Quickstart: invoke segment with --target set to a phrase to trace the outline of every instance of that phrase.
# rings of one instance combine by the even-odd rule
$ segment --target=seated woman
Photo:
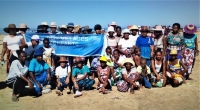
[[[9,87],[13,88],[12,99],[12,101],[16,102],[17,100],[18,102],[18,97],[16,95],[21,93],[25,88],[25,87],[28,83],[29,89],[32,89],[33,87],[33,85],[29,79],[27,78],[28,68],[25,64],[26,56],[25,52],[17,50],[18,58],[18,59],[13,61],[11,65],[9,73],[6,79],[6,82]]]
[[[183,83],[184,81],[185,83],[185,80],[183,76],[185,72],[186,73],[188,71],[187,68],[180,59],[177,58],[178,52],[176,49],[172,49],[170,52],[170,58],[167,62],[166,60],[167,70],[167,77],[171,79],[172,81],[173,86],[176,87]]]
[[[151,80],[152,86],[160,87],[164,87],[166,82],[166,78],[165,75],[166,77],[166,72],[164,60],[162,58],[162,53],[161,51],[157,51],[155,54],[155,58],[151,60],[151,65],[153,72],[151,75]]]
[[[111,84],[110,75],[111,77],[110,72],[111,74],[111,69],[108,65],[107,67],[107,60],[105,56],[103,56],[100,58],[100,62],[101,66],[99,66],[97,70],[98,76],[98,81],[99,79],[98,86],[99,92],[103,92],[101,93],[105,94],[109,93],[105,90],[107,89],[110,89],[110,91],[112,86]]]
[[[72,73],[72,80],[75,88],[73,89],[75,89],[75,93],[74,98],[81,96],[82,94],[81,90],[85,89],[86,90],[90,90],[94,84],[95,83],[94,79],[89,79],[88,77],[88,73],[89,75],[90,71],[87,65],[83,65],[83,61],[82,61],[81,57],[76,57],[75,60],[76,66],[73,68]]]
[[[30,61],[29,68],[29,75],[35,87],[35,90],[37,94],[36,95],[36,96],[40,96],[43,92],[43,94],[45,93],[49,93],[51,90],[51,86],[47,84],[51,81],[50,70],[50,68],[47,63],[43,60],[42,61],[43,52],[43,48],[38,48],[40,49],[36,49],[34,53],[34,58]]]
[[[136,68],[135,69],[135,64],[133,60],[130,58],[126,58],[123,62],[123,66],[124,66],[126,67],[122,70],[122,74],[123,80],[117,83],[117,87],[118,91],[123,92],[127,92],[130,87],[130,93],[132,94],[134,93],[134,89],[135,87],[139,87],[139,75]]]

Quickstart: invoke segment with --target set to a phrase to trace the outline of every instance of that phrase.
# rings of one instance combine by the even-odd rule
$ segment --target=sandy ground
[[[162,110],[200,110],[200,104],[199,95],[200,91],[199,84],[200,86],[199,80],[199,76],[200,60],[198,55],[195,66],[193,70],[193,74],[191,76],[194,80],[190,81],[177,88],[173,88],[168,84],[167,87],[159,88],[148,89],[144,89],[137,91],[133,95],[128,92],[126,93],[122,93],[117,91],[116,87],[113,87],[113,91],[109,94],[105,95],[101,94],[96,90],[87,91],[83,91],[83,96],[78,98],[73,98],[73,94],[68,95],[65,91],[64,96],[57,96],[54,89],[50,94],[45,94],[38,98],[33,98],[32,96],[28,96],[20,97],[19,102],[12,102],[11,99],[12,90],[6,87],[5,83],[6,73],[5,66],[0,66],[0,110],[57,110],[101,110],[111,110],[115,109],[116,110]],[[3,35],[0,35],[0,50],[1,52]],[[200,36],[200,32],[198,32],[198,36]],[[96,84],[93,86],[96,87]],[[200,39],[198,42],[200,43]],[[200,50],[200,45],[199,48]]]

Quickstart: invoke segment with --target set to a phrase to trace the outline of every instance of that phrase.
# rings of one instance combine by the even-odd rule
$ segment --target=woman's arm
[[[126,55],[126,52],[125,52],[121,49],[122,45],[118,45],[118,49],[122,54]]]
[[[35,82],[37,86],[41,88],[41,86],[36,80],[33,74],[34,73],[30,71],[29,74],[29,75],[34,82]]]
[[[167,46],[167,36],[163,38],[163,50],[164,56],[166,54]]]
[[[123,79],[127,82],[130,83],[132,83],[132,81],[128,79],[126,74],[122,74]]]
[[[163,48],[162,55],[163,59],[166,53],[166,50],[164,48],[165,46],[164,45],[166,45],[166,38],[165,40],[166,36],[163,36],[162,42],[163,42]]]
[[[159,76],[156,70],[155,69],[155,62],[153,58],[151,61],[151,64],[153,72],[157,75],[155,76],[158,77]]]
[[[198,46],[198,41],[196,37],[195,42],[195,50],[197,57],[199,53]]]
[[[100,72],[99,68],[97,68],[98,79],[100,83],[103,83],[103,81],[100,76],[101,73]]]
[[[108,68],[108,73],[112,73],[110,74],[112,75],[114,79],[116,79],[116,75],[114,73],[114,67],[110,67],[110,72]],[[109,78],[109,77],[108,76],[108,78]]]
[[[24,38],[21,39],[21,45],[20,43],[19,47],[21,51],[22,49],[27,47],[27,43],[26,45],[25,42]]]
[[[180,59],[179,63],[183,68],[185,70],[183,70],[180,72],[183,76],[184,74],[185,73],[189,70],[187,68],[181,60]]]
[[[4,61],[4,56],[7,50],[7,42],[3,42],[3,46],[2,50],[1,61]]]

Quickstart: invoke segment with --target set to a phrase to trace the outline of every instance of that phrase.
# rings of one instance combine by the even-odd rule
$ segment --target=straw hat
[[[16,31],[19,31],[19,29],[15,27],[17,26],[14,24],[9,24],[8,27],[4,28],[4,30],[6,33],[10,33],[10,29],[16,29]]]
[[[100,62],[101,61],[107,62],[107,58],[105,56],[101,56],[100,58]]]
[[[56,22],[51,22],[50,27],[49,25],[50,28],[54,27],[58,27],[57,26]]]
[[[132,67],[135,67],[135,65],[134,61],[130,58],[125,58],[122,64],[124,67],[126,63],[131,63]]]
[[[73,31],[74,33],[78,32],[80,28],[83,28],[79,25],[75,25]]]
[[[112,21],[110,25],[112,26],[112,25],[116,26],[117,25],[116,22],[113,21],[113,23]]]
[[[131,30],[138,30],[138,26],[137,25],[133,25],[128,29]]]
[[[19,29],[28,29],[30,28],[26,25],[27,24],[21,23],[19,27]]]
[[[47,23],[48,22],[43,22],[42,21],[41,26],[45,27],[49,27]]]
[[[61,24],[60,29],[67,29],[67,26],[66,25],[62,25]]]
[[[154,31],[163,31],[163,29],[161,25],[157,26],[156,25],[155,29],[151,29]]]
[[[184,32],[188,34],[193,34],[197,31],[197,27],[195,25],[191,24],[187,25],[184,27]]]
[[[124,29],[123,32],[123,34],[127,33],[131,34],[130,33],[129,29]]]
[[[67,58],[65,56],[61,56],[59,61],[57,62],[68,62]]]
[[[110,26],[108,28],[108,32],[115,32],[114,29],[114,27]]]
[[[170,52],[170,55],[177,55],[178,54],[176,49],[172,49]]]

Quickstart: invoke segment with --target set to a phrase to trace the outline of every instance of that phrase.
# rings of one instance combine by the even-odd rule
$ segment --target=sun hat
[[[39,32],[44,31],[43,26],[42,25],[38,25],[37,30],[37,32],[41,31]]]
[[[107,58],[105,56],[101,56],[100,58],[100,62],[101,61],[107,62]]]
[[[67,26],[66,25],[62,25],[61,24],[60,29],[67,29]]]
[[[124,29],[123,32],[123,34],[127,33],[131,34],[130,33],[129,29]]]
[[[108,28],[108,32],[115,32],[114,29],[114,27],[110,26]]]
[[[41,25],[45,25],[48,26],[47,22],[42,22]]]
[[[39,48],[35,50],[34,55],[35,56],[42,56],[44,51],[44,49],[43,48]]]
[[[126,63],[131,63],[133,68],[134,66],[135,68],[135,65],[134,61],[130,58],[125,58],[122,64],[124,67]]]
[[[177,55],[178,54],[176,49],[172,49],[170,52],[170,55]]]
[[[68,23],[67,27],[74,27],[74,23],[70,22],[71,23]]]
[[[112,26],[112,25],[116,26],[117,25],[116,22],[113,21],[113,23],[112,21],[110,25]]]
[[[85,26],[84,26],[82,31],[87,31],[91,32],[93,30],[87,25]]]
[[[138,26],[137,25],[134,25],[130,26],[129,30],[138,30]]]
[[[57,62],[68,62],[67,58],[65,56],[61,56],[59,61]]]
[[[7,33],[9,33],[10,29],[16,29],[16,31],[19,31],[19,29],[15,27],[17,26],[14,24],[9,24],[8,27],[4,28],[4,31]]]
[[[51,22],[50,27],[49,25],[50,28],[54,27],[58,27],[57,26],[56,22]]]
[[[33,40],[38,40],[39,42],[40,38],[38,35],[34,35],[30,38]]]
[[[184,32],[188,34],[193,34],[197,31],[197,27],[196,26],[192,24],[189,24],[184,27]]]
[[[153,29],[151,30],[156,31],[163,31],[163,29],[161,25],[157,26]]]
[[[75,33],[78,32],[80,28],[83,28],[79,25],[75,25],[73,31],[71,31]]]
[[[102,28],[100,24],[96,24],[94,27],[94,30],[101,30]]]
[[[21,23],[19,27],[19,29],[28,29],[30,28],[26,25],[27,24]]]

